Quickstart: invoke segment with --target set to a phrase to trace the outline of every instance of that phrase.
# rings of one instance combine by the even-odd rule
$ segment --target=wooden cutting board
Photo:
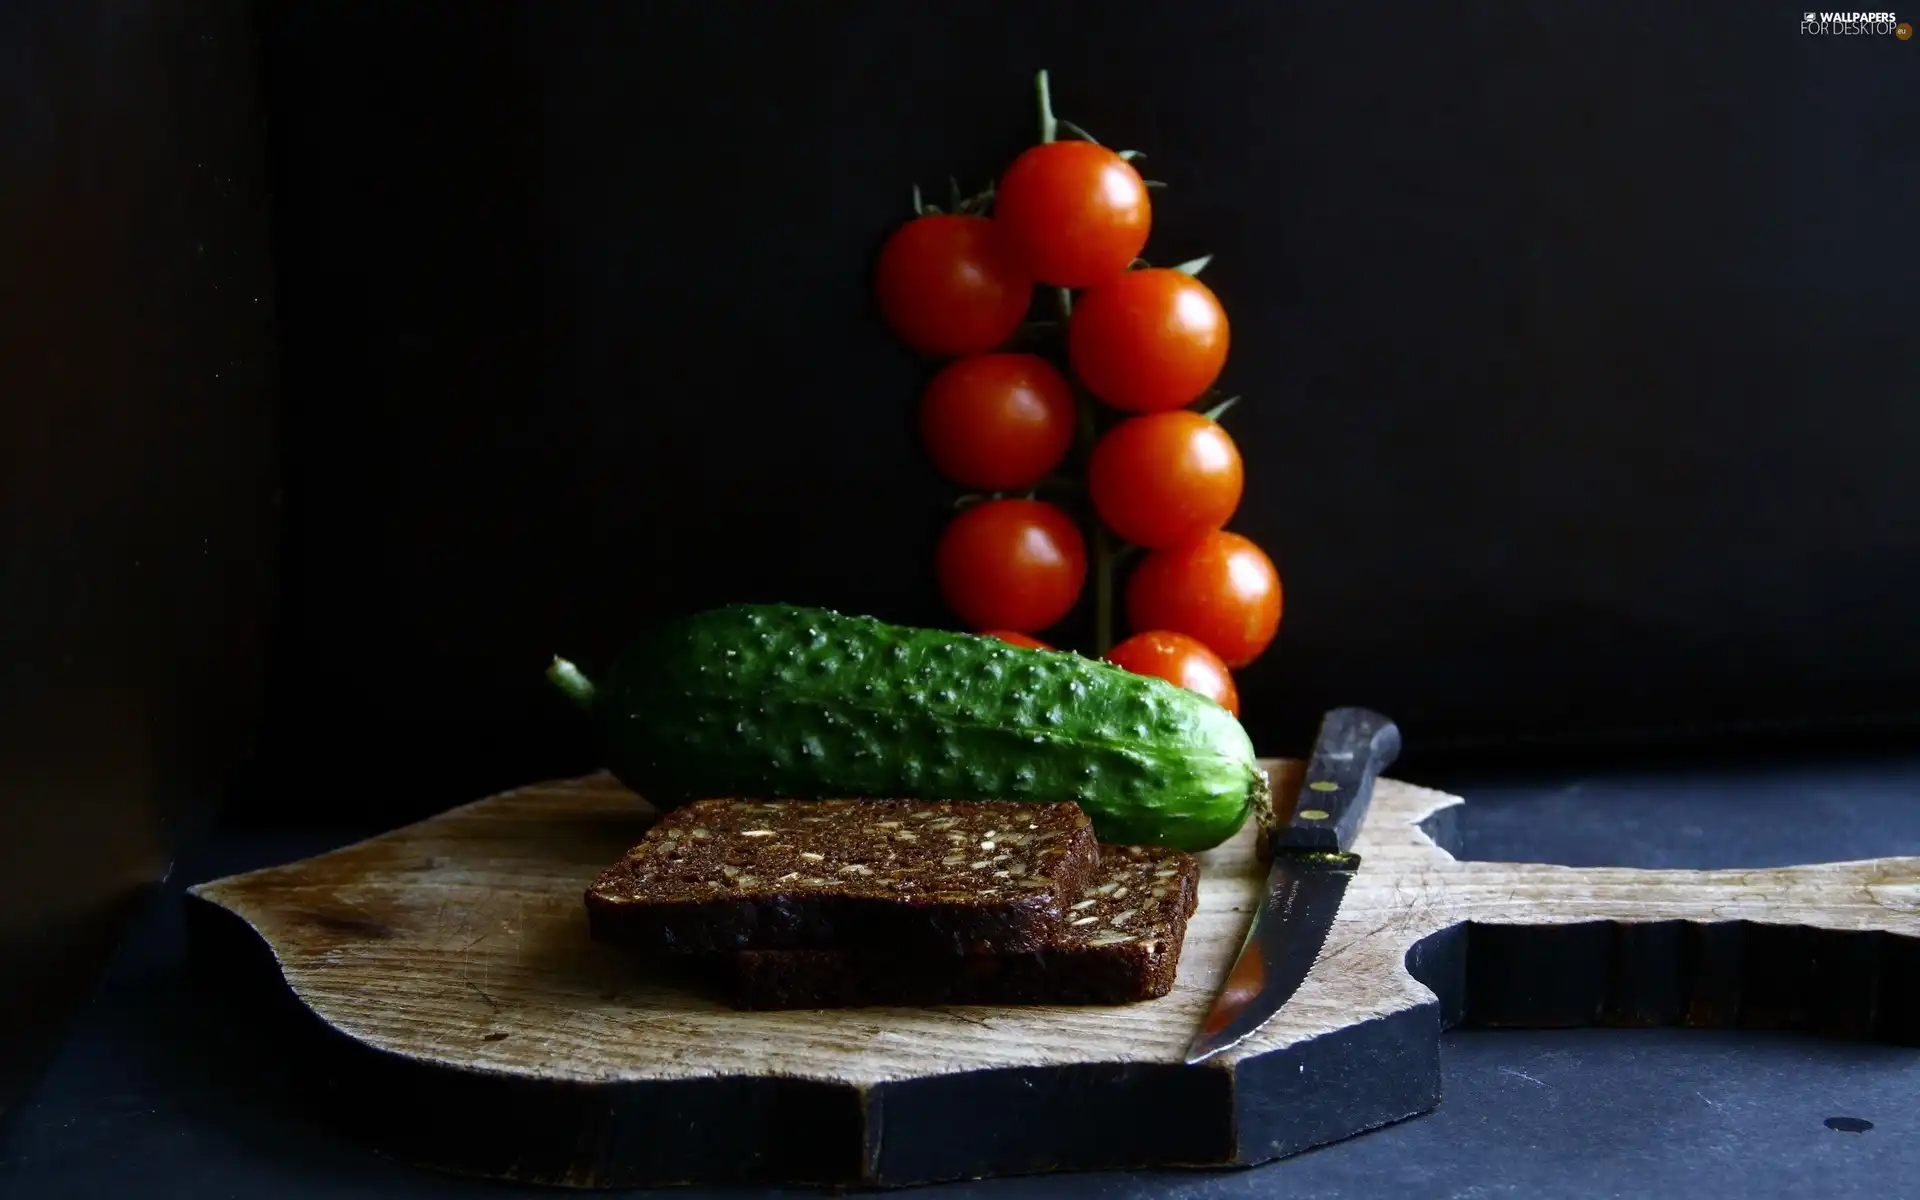
[[[1181,1065],[1182,1051],[1236,953],[1264,879],[1248,830],[1202,859],[1203,884],[1174,991],[1162,1000],[1121,1008],[966,1008],[739,1014],[588,939],[581,894],[596,873],[641,838],[651,811],[606,775],[524,787],[316,858],[196,885],[188,898],[194,960],[218,989],[287,1014],[299,1035],[287,1042],[320,1106],[387,1154],[458,1172],[585,1187],[752,1181],[885,1185],[1052,1170],[1253,1164],[1292,1154],[1432,1109],[1440,1100],[1439,1032],[1463,1019],[1487,1025],[1746,1025],[1920,1043],[1920,859],[1904,858],[1749,871],[1659,871],[1456,861],[1459,798],[1383,779],[1356,849],[1364,859],[1322,956],[1295,999],[1253,1039],[1198,1068]],[[1298,762],[1269,761],[1280,796],[1298,791]]]

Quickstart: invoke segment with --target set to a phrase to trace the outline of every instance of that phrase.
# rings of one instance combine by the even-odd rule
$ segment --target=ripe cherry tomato
[[[1216,530],[1169,548],[1150,551],[1134,569],[1126,587],[1126,612],[1132,629],[1176,631],[1197,638],[1234,670],[1254,661],[1270,645],[1280,622],[1283,599],[1281,583],[1271,559],[1250,540],[1238,534]]]
[[[1218,423],[1206,416],[1185,409],[1132,417],[1111,428],[1094,446],[1089,460],[1088,483],[1092,501],[1103,522],[1122,540],[1150,548],[1168,547],[1224,525],[1236,511],[1243,489],[1243,463],[1234,441]]]
[[[1117,153],[1088,141],[1066,140],[1033,146],[1014,160],[995,187],[994,220],[1008,232],[1009,242],[1036,280],[1052,287],[1081,288],[1103,283],[1125,271],[1145,246],[1151,225],[1150,194],[1137,170]]]
[[[1080,295],[1069,323],[1068,339],[1071,368],[1092,393],[1113,407],[1132,412],[1151,412],[1183,408],[1212,386],[1226,362],[1230,325],[1215,295],[1196,278],[1173,269],[1155,268],[1127,272]]]
[[[1001,230],[985,217],[933,213],[910,220],[891,235],[881,251],[876,273],[876,287],[883,320],[910,348],[930,357],[950,357],[990,351],[1007,342],[1023,322],[1032,297],[1032,281],[1006,246]]]
[[[977,636],[992,637],[1017,647],[1041,650],[1054,650],[1053,646],[1027,635],[1007,630],[984,630]]]
[[[1060,508],[1041,500],[1008,499],[980,503],[962,512],[946,525],[935,551],[935,569],[940,588],[949,605],[967,626],[1031,633],[1058,623],[1076,604],[1086,577],[1086,547],[1080,528]]]
[[[1076,409],[1071,386],[1059,371],[1044,359],[1029,354],[985,354],[955,360],[937,373],[923,394],[920,417],[921,437],[938,471],[956,483],[988,491],[1027,490],[1061,463],[1070,449],[1075,431]]]
[[[1211,650],[1196,639],[1176,632],[1157,630],[1133,635],[1114,646],[1107,656],[1108,662],[1134,673],[1160,678],[1208,697],[1238,718],[1239,700],[1236,685],[1226,664]]]

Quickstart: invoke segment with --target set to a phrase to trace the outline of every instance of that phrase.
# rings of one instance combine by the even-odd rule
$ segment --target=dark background
[[[929,624],[949,621],[930,582],[930,543],[951,494],[919,457],[910,419],[923,368],[891,343],[867,299],[871,259],[917,183],[942,194],[949,172],[975,187],[1033,138],[1032,71],[1050,68],[1059,110],[1110,143],[1142,148],[1162,179],[1149,255],[1167,263],[1213,251],[1208,275],[1235,323],[1225,386],[1249,397],[1227,420],[1250,464],[1239,528],[1274,555],[1289,590],[1281,639],[1240,681],[1249,727],[1268,753],[1298,747],[1329,703],[1368,702],[1401,719],[1418,754],[1466,741],[1704,733],[1696,727],[1920,714],[1920,648],[1909,629],[1920,573],[1920,358],[1911,345],[1920,286],[1920,43],[1800,35],[1798,12],[1748,4],[1356,5],[1033,3],[776,5],[688,0],[656,4],[276,4],[264,23],[288,412],[288,559],[271,713],[274,775],[248,814],[425,810],[519,778],[587,767],[591,749],[540,675],[556,650],[596,668],[646,621],[728,599],[795,600]]]
[[[1032,137],[1031,73],[1049,67],[1061,115],[1152,156],[1158,262],[1216,253],[1207,275],[1235,322],[1225,385],[1248,399],[1226,419],[1250,466],[1238,528],[1275,556],[1289,599],[1279,642],[1240,682],[1249,729],[1268,754],[1298,749],[1328,704],[1380,706],[1408,731],[1407,774],[1529,751],[1536,758],[1907,740],[1920,722],[1920,643],[1910,631],[1920,568],[1920,360],[1911,343],[1920,288],[1920,42],[1800,35],[1798,9],[1741,2],[1490,4],[837,3],[246,3],[242,0],[25,0],[0,7],[0,412],[8,470],[0,768],[0,978],[54,981],[0,994],[48,1013],[78,984],[115,911],[217,812],[232,823],[392,825],[501,786],[592,767],[592,746],[539,674],[556,650],[596,668],[647,621],[728,599],[795,600],[940,625],[929,551],[950,493],[918,456],[910,416],[924,368],[893,346],[869,306],[868,269],[913,185],[980,184]]]
[[[0,467],[4,472],[0,556],[0,1114],[45,1051],[48,1022],[78,999],[125,915],[227,792],[257,730],[279,518],[280,417],[275,396],[273,300],[259,66],[248,7],[236,0],[36,0],[0,4]]]

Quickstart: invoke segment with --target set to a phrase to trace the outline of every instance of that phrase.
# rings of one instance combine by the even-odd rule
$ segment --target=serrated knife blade
[[[1332,710],[1324,716],[1289,821],[1263,833],[1268,837],[1271,863],[1267,883],[1238,956],[1186,1053],[1186,1064],[1198,1064],[1250,1037],[1285,1006],[1304,981],[1321,952],[1360,859],[1349,852],[1370,804],[1374,782],[1400,753],[1400,732],[1390,720],[1370,710],[1350,707]]]

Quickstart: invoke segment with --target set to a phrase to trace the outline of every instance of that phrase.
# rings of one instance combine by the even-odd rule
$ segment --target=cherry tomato
[[[1031,487],[1061,463],[1072,445],[1077,411],[1071,386],[1059,371],[1044,359],[1028,354],[985,354],[955,360],[937,373],[923,394],[920,417],[921,437],[938,471],[956,483],[988,491],[1020,491]]]
[[[1105,433],[1092,449],[1088,470],[1088,485],[1092,501],[1103,522],[1122,540],[1150,548],[1168,547],[1224,525],[1236,511],[1243,489],[1243,463],[1234,441],[1219,424],[1207,416],[1185,409],[1128,418]]]
[[[958,514],[944,529],[935,550],[935,569],[940,588],[949,605],[967,626],[1031,633],[1054,625],[1075,606],[1086,577],[1086,547],[1081,531],[1067,514],[1048,502],[1008,498],[980,503]]]
[[[1234,670],[1246,665],[1263,653],[1274,637],[1281,619],[1283,598],[1281,582],[1272,561],[1252,541],[1237,533],[1215,530],[1172,547],[1150,551],[1133,570],[1126,587],[1126,613],[1131,628],[1145,630],[1171,630],[1197,638]]]
[[[1027,635],[1007,630],[982,630],[978,636],[992,637],[1017,647],[1041,650],[1054,650],[1053,646]]]
[[[993,350],[1011,338],[1024,320],[1032,297],[1032,282],[1006,247],[1002,233],[988,218],[934,213],[911,220],[892,234],[882,249],[876,272],[876,288],[883,320],[909,347],[929,357],[954,357]]]
[[[1236,685],[1226,664],[1211,650],[1195,638],[1171,631],[1155,630],[1136,634],[1115,645],[1107,655],[1107,661],[1133,673],[1160,678],[1208,697],[1238,718],[1239,700]]]
[[[1114,407],[1131,412],[1153,412],[1186,407],[1212,386],[1226,363],[1230,324],[1214,293],[1194,277],[1172,269],[1152,268],[1127,272],[1078,296],[1069,324],[1068,345],[1072,370],[1093,394]]]
[[[993,220],[1008,232],[1010,243],[1036,280],[1052,287],[1081,288],[1103,283],[1125,271],[1146,245],[1151,223],[1150,195],[1138,171],[1117,153],[1088,141],[1066,140],[1033,146],[1016,158],[996,184]]]

